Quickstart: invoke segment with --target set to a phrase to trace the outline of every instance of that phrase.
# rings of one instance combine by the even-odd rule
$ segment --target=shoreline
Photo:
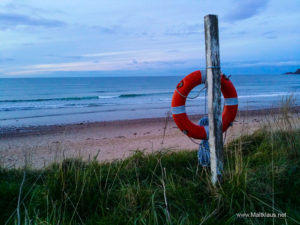
[[[109,162],[126,158],[133,154],[136,151],[141,151],[145,153],[150,153],[158,151],[184,151],[199,149],[195,141],[199,143],[199,140],[192,141],[178,129],[171,115],[169,117],[138,119],[76,124],[26,127],[22,130],[13,130],[1,135],[0,142],[0,166],[7,168],[21,168],[26,165],[36,169],[43,168],[54,162],[60,162],[67,158],[81,158],[85,160],[93,158],[100,162]],[[270,125],[274,121],[280,119],[280,107],[271,109],[239,111],[232,127],[229,128],[224,135],[225,140],[225,144],[243,135],[251,134],[256,130],[266,125]],[[300,129],[300,106],[295,106],[289,111],[296,122],[292,126]],[[195,122],[202,116],[200,115],[194,115],[189,118]]]
[[[117,120],[108,121],[90,122],[85,122],[65,124],[46,125],[11,127],[6,127],[0,128],[0,138],[6,138],[22,136],[33,135],[37,135],[55,133],[59,133],[63,132],[67,129],[78,129],[88,127],[102,127],[114,125],[123,125],[132,124],[160,122],[164,122],[167,117],[156,117],[152,118],[141,118],[137,119]],[[238,113],[239,116],[246,116],[250,114],[252,116],[258,116],[265,115],[271,113],[276,114],[280,113],[281,108],[278,107],[276,108],[255,109],[249,110],[239,110]],[[207,114],[196,114],[194,115],[189,115],[190,120],[196,120]],[[290,108],[293,113],[300,113],[300,106],[295,106]],[[170,112],[170,117],[172,120],[172,115]]]

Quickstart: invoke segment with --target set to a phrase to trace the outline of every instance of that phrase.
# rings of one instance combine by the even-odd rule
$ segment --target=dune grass
[[[0,224],[150,224],[245,224],[298,224],[300,220],[300,131],[281,130],[275,132],[263,128],[252,135],[242,137],[226,146],[225,150],[224,181],[222,185],[215,187],[211,186],[209,169],[198,165],[196,151],[170,152],[166,151],[148,155],[138,152],[126,160],[100,164],[94,160],[86,162],[79,159],[68,159],[59,164],[55,164],[43,170],[21,169],[8,170],[0,168]],[[283,218],[273,218],[246,217],[251,213],[282,214]],[[25,183],[20,189],[23,178]]]

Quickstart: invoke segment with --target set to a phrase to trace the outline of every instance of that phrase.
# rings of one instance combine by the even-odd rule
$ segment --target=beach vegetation
[[[209,168],[203,168],[198,164],[196,150],[173,152],[166,150],[151,154],[145,154],[139,151],[129,158],[115,162],[100,163],[93,159],[86,161],[79,159],[66,159],[60,163],[56,163],[44,169],[36,170],[28,168],[22,169],[0,169],[0,224],[130,224],[258,224],[298,224],[300,217],[300,131],[280,130],[274,131],[262,128],[251,135],[241,137],[225,146],[224,176],[223,183],[215,187],[211,185]],[[274,214],[277,218],[270,218]]]
[[[179,224],[183,225],[200,224],[300,224],[300,140],[299,117],[292,107],[293,96],[283,99],[283,103],[279,113],[267,118],[262,128],[249,135],[242,136],[226,144],[224,148],[224,167],[222,183],[215,186],[211,184],[210,168],[200,166],[197,160],[197,150],[185,150],[177,151],[166,149],[150,154],[146,154],[141,151],[136,151],[131,157],[121,160],[99,163],[96,156],[85,161],[79,158],[66,159],[39,170],[30,168],[26,163],[24,168],[12,169],[5,168],[0,166],[0,224],[67,225],[79,224],[98,225],[138,224],[142,225]]]

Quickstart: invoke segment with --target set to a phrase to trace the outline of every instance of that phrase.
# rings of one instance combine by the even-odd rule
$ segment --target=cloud
[[[264,32],[262,35],[267,38],[270,39],[276,39],[277,37],[275,34],[275,32],[269,31],[268,32]]]
[[[234,9],[228,13],[225,17],[226,20],[232,22],[240,20],[242,20],[250,18],[258,14],[265,9],[267,5],[269,0],[235,0],[235,3],[232,5],[235,5]]]
[[[285,61],[272,61],[266,62],[268,61],[260,62],[262,61],[254,62],[241,62],[231,63],[226,65],[226,63],[225,62],[225,66],[222,67],[247,67],[245,68],[252,67],[260,67],[267,66],[272,67],[289,66],[296,66],[300,65],[300,61],[298,60],[289,60]]]
[[[187,60],[169,60],[171,61],[166,60],[150,61],[146,60],[142,61],[139,61],[135,59],[133,59],[130,63],[126,64],[132,66],[136,66],[138,65],[142,67],[146,66],[144,65],[149,65],[157,67],[165,66],[170,67],[168,66],[182,65],[187,63]]]
[[[0,62],[10,62],[15,60],[15,58],[0,58]]]
[[[188,63],[196,61],[199,62],[198,55],[194,56],[189,55],[189,60],[186,59],[185,55],[189,53],[185,52],[185,54],[168,54],[167,52],[157,51],[146,51],[134,52],[134,54],[130,51],[118,52],[107,52],[91,54],[87,54],[83,57],[88,60],[84,61],[78,61],[61,63],[45,64],[38,64],[22,67],[15,71],[6,72],[7,75],[21,75],[40,74],[46,72],[69,71],[105,71],[128,70],[151,69],[187,66],[187,62]],[[107,59],[103,56],[112,56]],[[98,58],[97,57],[101,58],[98,60],[94,60]]]
[[[115,34],[120,32],[121,31],[121,27],[118,25],[115,25],[111,26],[92,26],[91,28],[101,33],[110,34]]]
[[[83,57],[99,57],[112,56],[123,55],[130,54],[134,54],[138,52],[139,51],[114,51],[110,52],[105,52],[93,53],[80,55]]]
[[[14,28],[20,26],[36,26],[49,28],[54,27],[60,27],[65,25],[65,23],[59,20],[47,19],[39,17],[39,18],[32,17],[25,15],[13,13],[0,13],[0,29],[5,29]]]
[[[20,11],[25,12],[31,15],[34,14],[34,15],[47,14],[63,14],[63,12],[59,9],[41,8],[36,7],[19,2],[11,2],[2,6],[1,7],[1,8],[8,12],[16,12]]]
[[[182,36],[198,34],[203,33],[203,24],[195,23],[196,24],[192,24],[186,25],[188,24],[183,24],[175,26],[168,28],[166,32],[165,33],[166,35],[177,36]]]

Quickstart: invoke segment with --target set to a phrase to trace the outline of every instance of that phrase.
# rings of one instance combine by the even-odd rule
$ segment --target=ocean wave
[[[283,92],[282,92],[278,92],[280,93],[274,93],[264,94],[248,95],[243,95],[237,97],[239,98],[257,98],[272,97],[288,96],[290,96],[299,95],[300,93]]]
[[[63,102],[64,101],[74,101],[74,102],[78,101],[103,99],[124,98],[134,98],[148,96],[159,96],[166,95],[163,97],[158,98],[158,101],[166,102],[165,101],[170,100],[172,92],[167,92],[161,92],[139,93],[126,93],[117,95],[85,96],[66,97],[50,98],[23,99],[10,99],[0,100],[0,103],[27,103],[42,102],[59,101]],[[238,97],[239,99],[248,98],[253,98],[278,97],[283,96],[281,97],[292,95],[292,96],[299,95],[300,95],[299,91],[295,93],[287,92],[279,92],[277,93],[264,93],[249,95],[239,95]],[[15,111],[14,107],[9,107],[7,108],[0,108],[0,111]],[[30,105],[25,107],[20,110],[32,110],[32,105],[31,107]],[[195,99],[205,99],[205,96],[199,96]],[[79,108],[80,104],[79,103],[75,103],[68,106],[75,106],[76,104]],[[83,103],[83,107],[89,107],[87,103]],[[93,104],[95,103],[97,107],[98,103],[94,101]],[[63,107],[67,106],[69,105],[65,104]],[[165,96],[168,95],[170,96]],[[105,102],[100,102],[103,103]],[[43,106],[38,106],[41,107]]]
[[[167,92],[159,92],[143,93],[132,93],[122,94],[118,96],[121,98],[132,98],[136,97],[151,96],[158,95],[169,94],[173,94],[173,92],[169,91],[165,91]]]
[[[20,111],[33,110],[36,108],[34,107],[3,107],[5,108],[0,108],[0,112],[4,112],[15,111]]]
[[[118,95],[114,96],[116,95],[113,96],[105,95],[101,96],[98,96],[98,99],[106,99],[117,98],[120,96]]]
[[[57,109],[76,108],[81,108],[98,107],[111,105],[115,105],[114,104],[96,103],[88,103],[86,104],[73,104],[55,105],[44,105],[32,106],[8,107],[4,107],[0,108],[0,112],[6,112],[19,111],[38,110],[53,109]]]
[[[82,112],[78,111],[60,112],[53,113],[49,114],[32,115],[24,116],[24,115],[9,117],[4,118],[0,118],[0,121],[2,121],[16,120],[25,119],[39,118],[48,117],[64,116],[71,115],[82,115],[86,114],[103,113],[120,112],[120,109],[118,109],[108,108],[110,109],[86,111]],[[130,112],[138,110],[142,110],[142,108],[136,108],[138,109],[132,108],[125,108],[127,109],[122,109],[122,112]],[[162,106],[164,107],[154,107],[150,109],[170,109],[170,107],[166,106]]]
[[[85,96],[81,97],[70,97],[52,98],[48,98],[30,99],[20,99],[4,100],[0,100],[0,103],[11,103],[28,102],[35,102],[52,101],[69,101],[84,100],[95,99],[99,99],[99,96]]]
[[[171,94],[174,92],[154,92],[152,93],[128,93],[116,95],[109,95],[81,96],[66,97],[50,98],[46,98],[26,99],[8,99],[0,100],[0,103],[10,103],[37,102],[56,101],[75,101],[99,99],[103,99],[120,98],[132,98],[144,96],[158,95],[167,94]]]
[[[122,94],[118,96],[121,98],[126,98],[137,97],[151,95],[153,94]]]

